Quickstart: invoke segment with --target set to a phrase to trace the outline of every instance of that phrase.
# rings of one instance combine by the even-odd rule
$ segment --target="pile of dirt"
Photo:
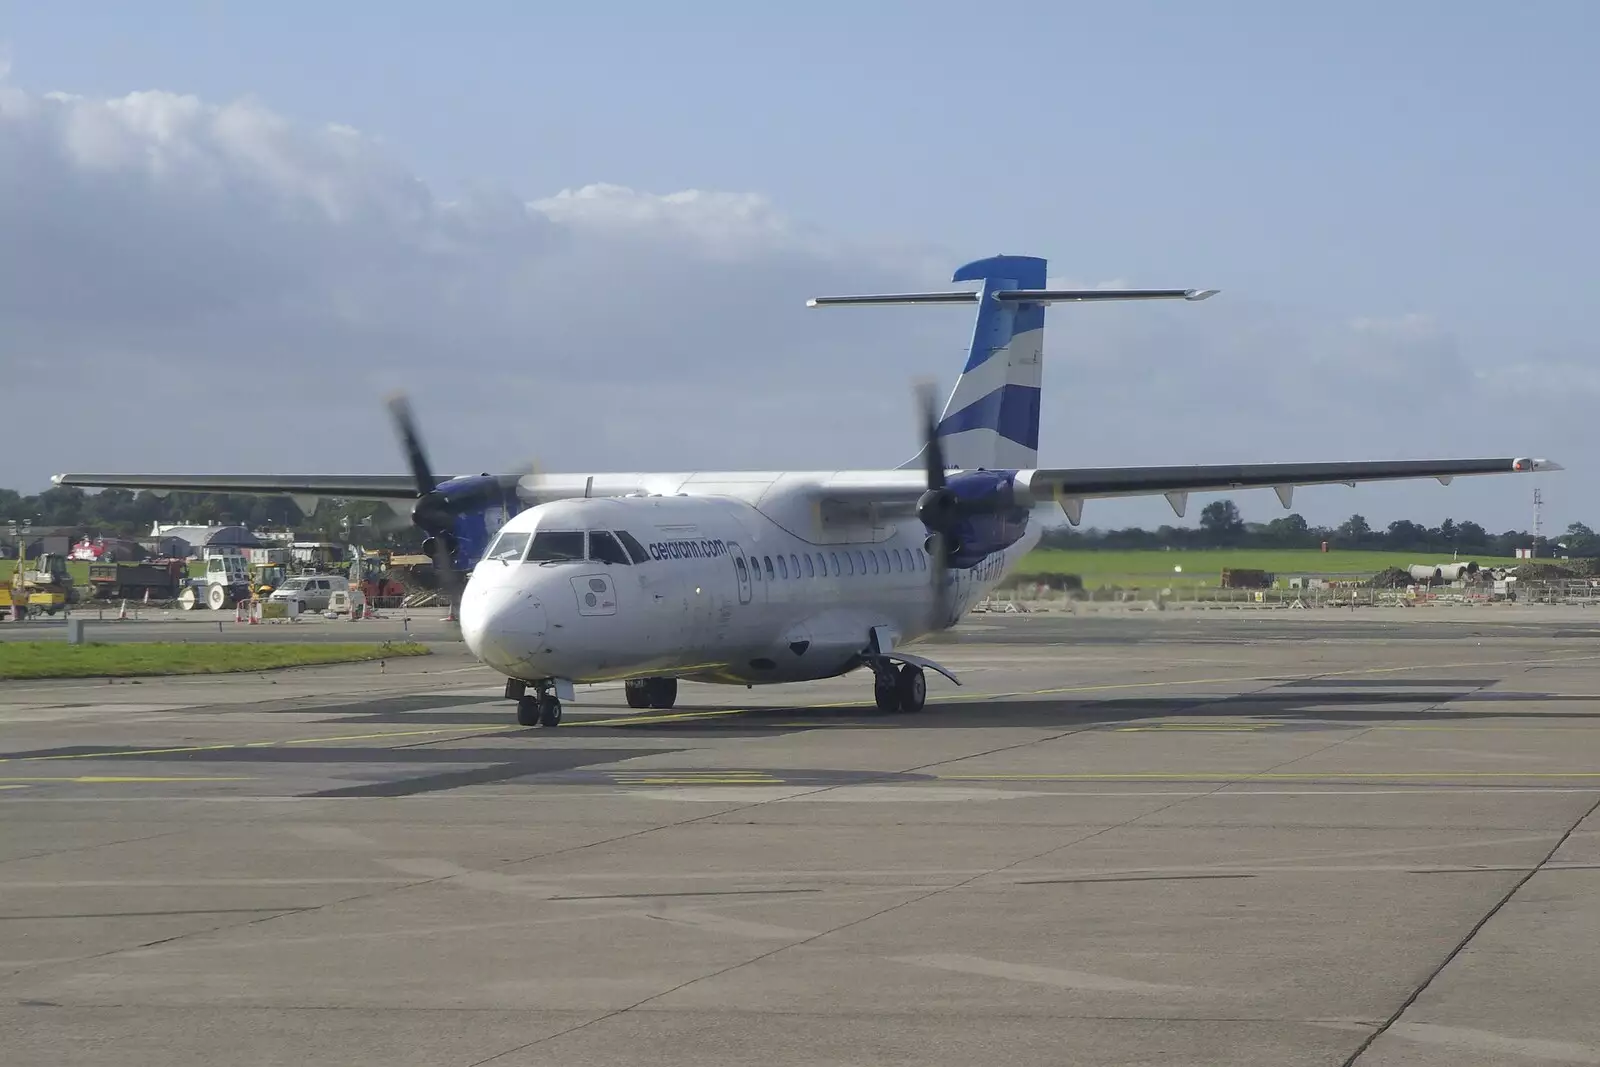
[[[1413,584],[1414,580],[1407,570],[1396,567],[1389,567],[1371,577],[1367,583],[1370,587],[1391,589],[1403,587]]]
[[[1540,582],[1570,580],[1586,576],[1586,568],[1568,566],[1569,562],[1582,564],[1588,561],[1565,561],[1561,564],[1539,561],[1531,561],[1517,566],[1515,572],[1517,579],[1524,582]]]

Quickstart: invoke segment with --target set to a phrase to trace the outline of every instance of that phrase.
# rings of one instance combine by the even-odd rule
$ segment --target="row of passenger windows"
[[[650,558],[642,545],[627,531],[540,531],[534,534],[530,548],[528,533],[505,531],[500,534],[485,555],[486,560],[539,563],[557,561],[589,561],[625,565],[645,562]]]
[[[832,576],[846,576],[927,571],[926,554],[920,549],[881,548],[836,551],[768,556],[748,557],[748,569],[744,558],[735,557],[735,564],[742,578],[747,574],[761,580],[783,580]]]
[[[625,565],[644,562],[650,558],[641,544],[627,531],[538,531],[531,537],[525,532],[502,531],[483,558],[487,561],[518,562],[589,561]],[[753,576],[755,580],[785,580],[805,578],[915,572],[927,570],[926,554],[920,549],[862,549],[755,557],[733,557],[741,578]]]

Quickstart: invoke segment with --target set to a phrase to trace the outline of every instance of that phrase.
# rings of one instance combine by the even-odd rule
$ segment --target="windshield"
[[[531,563],[538,562],[585,560],[585,534],[580,531],[573,532],[563,531],[539,531],[534,535],[531,548],[527,556],[527,561]]]
[[[529,541],[529,534],[517,532],[502,532],[485,555],[486,560],[514,562],[520,559]]]

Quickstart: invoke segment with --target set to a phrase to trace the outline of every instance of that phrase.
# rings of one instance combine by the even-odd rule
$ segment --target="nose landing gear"
[[[505,688],[505,698],[515,700],[517,704],[517,724],[527,727],[541,726],[546,727],[558,727],[562,717],[562,705],[549,682],[528,683],[513,679],[507,681]],[[533,690],[532,694],[527,691],[531,683]]]

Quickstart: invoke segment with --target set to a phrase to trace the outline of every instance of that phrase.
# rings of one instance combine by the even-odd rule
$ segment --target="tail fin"
[[[964,469],[1029,469],[1037,466],[1045,308],[1050,303],[1156,299],[1203,300],[1217,290],[1046,290],[1046,260],[1038,257],[1001,255],[969,263],[955,271],[952,282],[980,281],[979,290],[888,295],[821,297],[809,301],[810,306],[974,303],[978,305],[968,360],[945,406],[937,429],[948,464]],[[920,466],[921,452],[901,467]]]
[[[953,282],[979,281],[978,306],[968,360],[950,395],[937,428],[947,462],[963,469],[1022,469],[1037,467],[1045,305],[995,300],[996,292],[1045,289],[1046,259],[1021,256],[997,256],[967,264],[953,274]]]

